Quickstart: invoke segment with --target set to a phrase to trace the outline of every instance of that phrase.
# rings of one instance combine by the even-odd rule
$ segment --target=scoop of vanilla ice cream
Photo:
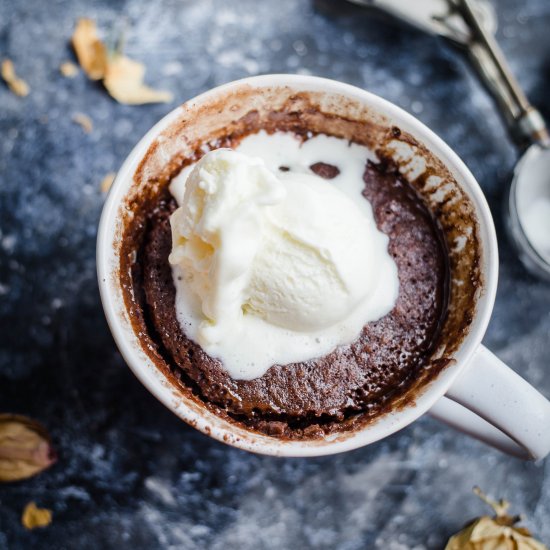
[[[169,259],[171,264],[179,264],[188,275],[188,283],[201,300],[203,312],[207,320],[204,329],[237,322],[242,315],[255,315],[270,323],[298,331],[317,329],[336,323],[358,304],[372,288],[377,272],[372,260],[369,222],[350,199],[323,180],[313,175],[288,173],[278,178],[263,165],[263,161],[231,150],[220,149],[206,154],[190,174],[187,181],[183,204],[172,216],[173,249]]]
[[[265,345],[273,347],[272,354],[302,361],[310,343],[313,348],[327,336],[320,349],[350,341],[357,336],[366,321],[377,319],[391,309],[396,297],[397,281],[392,289],[380,293],[381,273],[390,273],[397,280],[393,262],[386,254],[387,237],[378,231],[373,219],[366,216],[351,199],[329,182],[315,175],[296,171],[276,174],[265,166],[263,160],[228,149],[219,149],[206,154],[188,174],[180,207],[170,216],[173,245],[169,260],[174,270],[178,304],[183,302],[187,317],[193,317],[193,309],[186,306],[194,300],[202,318],[198,323],[178,318],[188,325],[188,336],[195,340],[211,355],[220,358],[233,377],[249,379],[261,375],[271,365],[258,363],[269,359],[260,357],[261,339],[265,337]],[[355,312],[361,306],[369,312]],[[240,348],[249,346],[250,354]]]
[[[286,172],[279,177],[286,190],[285,200],[265,210],[266,220],[262,242],[251,266],[245,306],[245,311],[258,315],[270,323],[297,331],[309,331],[324,328],[340,321],[372,291],[378,272],[372,253],[371,228],[368,220],[349,198],[329,183],[317,176],[301,173]]]
[[[206,323],[201,327],[202,339],[205,343],[223,337],[223,328],[240,320],[248,296],[251,268],[260,247],[266,224],[264,210],[284,200],[286,192],[284,185],[263,165],[263,161],[226,149],[220,149],[206,154],[188,176],[182,206],[175,211],[171,218],[172,238],[173,245],[169,260],[171,264],[180,266],[192,291],[199,297]]]

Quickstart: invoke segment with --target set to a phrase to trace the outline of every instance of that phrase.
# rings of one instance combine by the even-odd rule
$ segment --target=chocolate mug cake
[[[447,170],[407,133],[365,110],[346,105],[347,116],[341,115],[342,105],[328,104],[314,93],[297,93],[289,89],[257,90],[250,88],[194,114],[203,121],[183,119],[169,127],[152,145],[134,177],[136,186],[123,208],[123,233],[119,274],[127,309],[144,350],[180,392],[216,414],[246,429],[285,439],[318,438],[354,429],[412,401],[445,366],[469,329],[480,281],[478,237],[472,229],[472,205]],[[179,240],[189,242],[175,230],[174,214],[190,200],[189,177],[199,178],[202,161],[220,149],[228,149],[242,155],[252,151],[287,188],[298,178],[314,190],[329,186],[338,189],[374,220],[373,236],[385,247],[367,258],[364,274],[360,257],[349,264],[350,277],[358,277],[355,265],[367,284],[372,263],[386,265],[368,300],[369,308],[378,311],[364,322],[351,339],[331,340],[335,327],[345,324],[347,317],[328,325],[277,335],[264,346],[258,332],[245,332],[243,338],[216,348],[200,337],[201,326],[181,295],[193,282],[174,259]],[[285,301],[289,296],[277,297],[277,307],[265,310],[265,291],[259,304],[247,282],[247,300],[240,312],[271,326],[294,322],[286,313],[300,317]],[[279,247],[266,261],[263,285],[284,277],[303,256],[293,255],[290,265]],[[327,294],[319,293],[308,322],[316,323],[341,303],[334,285]],[[355,250],[354,245],[364,237],[343,221],[342,246]],[[290,295],[312,285],[316,289],[317,266],[309,276],[293,281]],[[315,239],[329,227],[333,212],[328,209],[314,227]],[[303,339],[312,332],[310,353],[296,352],[293,338]],[[353,147],[356,168],[351,191],[346,187],[350,181],[348,152]],[[244,356],[254,358],[249,371],[232,368]],[[419,167],[406,151],[419,153],[425,163]],[[210,244],[201,242],[201,253],[212,254]],[[254,255],[264,254],[265,238]],[[206,175],[197,192],[203,197]],[[302,204],[303,214],[307,219],[309,204]],[[334,211],[340,199],[331,196]],[[199,303],[197,316],[207,308]],[[239,253],[239,237],[233,243]]]

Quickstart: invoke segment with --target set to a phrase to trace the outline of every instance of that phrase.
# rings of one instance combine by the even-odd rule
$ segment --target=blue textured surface
[[[97,224],[104,198],[98,186],[107,172],[116,170],[135,142],[173,105],[120,106],[80,73],[74,80],[61,77],[57,67],[72,56],[68,43],[77,16],[96,17],[102,30],[127,20],[127,54],[147,64],[147,82],[172,90],[179,102],[220,83],[251,74],[271,72],[295,72],[322,75],[365,87],[410,111],[438,133],[458,152],[480,181],[496,219],[501,255],[500,285],[494,315],[484,342],[549,397],[550,286],[531,278],[518,263],[503,230],[500,205],[517,155],[492,103],[460,53],[443,42],[409,29],[397,29],[337,0],[315,4],[304,0],[99,1],[39,0],[0,0],[0,55],[10,57],[31,87],[31,94],[23,100],[0,88],[0,410],[31,415],[48,425],[60,453],[58,464],[35,479],[0,487],[0,548],[85,548],[247,548],[436,549],[469,518],[485,509],[470,493],[473,484],[514,502],[514,511],[525,511],[529,525],[546,543],[550,542],[550,463],[520,463],[426,418],[381,443],[339,456],[311,460],[259,457],[226,447],[184,425],[145,391],[125,366],[114,345],[102,313],[96,284],[94,251]],[[550,3],[546,0],[500,0],[497,6],[500,42],[533,102],[550,118]],[[30,499],[54,511],[52,526],[28,533],[20,525],[21,510]],[[95,124],[88,136],[70,118],[76,111],[88,114]]]

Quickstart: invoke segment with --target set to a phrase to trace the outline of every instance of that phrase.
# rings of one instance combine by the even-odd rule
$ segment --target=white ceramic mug
[[[141,139],[122,166],[111,189],[102,214],[97,243],[97,258],[100,292],[107,319],[116,342],[127,363],[141,381],[160,401],[181,418],[201,431],[219,440],[249,451],[280,456],[319,456],[351,450],[377,441],[403,428],[427,412],[447,423],[504,451],[523,458],[539,459],[550,453],[550,402],[481,344],[494,304],[498,274],[498,257],[496,235],[490,211],[480,187],[466,166],[444,142],[419,121],[396,106],[366,91],[338,82],[310,76],[282,75],[266,75],[233,82],[209,91],[179,107],[166,116]],[[134,185],[135,174],[145,154],[163,131],[172,126],[186,113],[197,112],[205,105],[235,93],[244,88],[267,88],[283,86],[290,89],[346,98],[382,115],[389,121],[413,136],[444,164],[474,206],[483,253],[480,267],[483,279],[483,287],[469,331],[454,354],[452,363],[440,372],[436,378],[428,383],[414,402],[384,415],[352,432],[314,440],[285,440],[250,431],[215,414],[196,401],[180,394],[144,351],[133,329],[124,301],[118,271],[120,251],[116,244],[121,238],[121,205]]]

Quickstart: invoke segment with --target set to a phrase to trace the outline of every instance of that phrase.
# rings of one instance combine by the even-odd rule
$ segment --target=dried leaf
[[[103,82],[110,95],[120,103],[134,105],[150,103],[170,102],[174,99],[171,92],[155,90],[145,85],[143,82],[145,71],[144,65],[121,55],[117,55],[108,61],[104,80]]]
[[[115,172],[110,172],[105,176],[100,185],[100,188],[103,193],[107,193],[112,185],[113,182],[116,176]]]
[[[73,63],[69,61],[66,61],[61,64],[59,68],[60,72],[64,77],[71,78],[75,77],[78,74],[79,70],[77,66]]]
[[[39,527],[46,527],[52,522],[52,512],[48,509],[36,507],[35,502],[29,502],[24,509],[21,520],[22,524],[25,528],[30,530]]]
[[[1,75],[3,79],[7,84],[10,90],[15,94],[21,97],[27,96],[30,90],[30,89],[27,83],[16,75],[14,65],[12,61],[8,59],[4,59],[2,63],[1,70]]]
[[[84,131],[84,132],[88,134],[92,132],[93,128],[93,123],[90,117],[82,113],[75,113],[72,117],[72,121],[80,125]]]
[[[143,83],[145,68],[143,64],[132,60],[122,55],[122,37],[118,41],[119,45],[114,52],[108,52],[104,43],[98,38],[96,24],[91,19],[79,19],[72,38],[72,43],[79,62],[89,78],[96,80],[103,79],[103,84],[111,96],[120,103],[134,105],[150,103],[170,102],[174,99],[171,93],[150,88]]]
[[[76,54],[79,63],[89,78],[93,80],[99,80],[103,78],[105,73],[107,61],[107,49],[104,44],[99,38],[97,34],[97,30],[94,20],[83,18],[78,20],[75,30],[72,37],[72,44]]]
[[[50,442],[50,438],[44,427],[33,420],[20,415],[0,414],[0,482],[5,482],[21,480],[37,474],[49,467],[57,460]]]
[[[473,490],[481,499],[492,507],[495,513],[494,517],[483,516],[474,520],[464,527],[462,531],[450,538],[444,550],[548,550],[546,546],[534,539],[525,527],[516,527],[515,524],[520,520],[520,516],[508,516],[507,513],[510,503],[503,500],[497,502],[490,499],[477,488]]]

